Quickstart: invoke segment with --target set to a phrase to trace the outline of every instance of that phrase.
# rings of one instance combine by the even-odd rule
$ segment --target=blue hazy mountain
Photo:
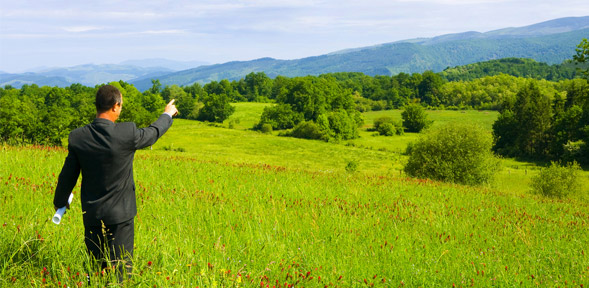
[[[151,79],[159,79],[163,85],[189,85],[196,82],[203,84],[224,79],[237,80],[252,72],[264,72],[271,77],[281,75],[290,77],[338,72],[362,72],[368,75],[394,75],[401,72],[410,73],[420,73],[427,70],[438,72],[446,68],[503,58],[527,58],[550,64],[559,64],[575,55],[575,49],[582,39],[589,37],[589,16],[561,18],[523,27],[512,27],[482,33],[473,31],[443,35],[435,37],[411,39],[372,46],[348,49],[322,55],[292,60],[284,60],[265,58],[248,61],[237,61],[205,66],[203,62],[187,62],[159,59],[129,60],[116,65],[82,65],[66,68],[49,69],[33,73],[13,74],[0,74],[0,86],[9,85],[19,87],[23,84],[32,84],[54,86],[66,86],[72,83],[79,83],[89,86],[121,80],[134,84],[139,90],[143,91],[151,87]]]

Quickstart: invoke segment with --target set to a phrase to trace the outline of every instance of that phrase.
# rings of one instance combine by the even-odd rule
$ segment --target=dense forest
[[[175,85],[162,87],[159,80],[152,80],[152,87],[142,93],[132,85],[122,81],[109,83],[118,87],[125,98],[125,106],[120,121],[134,121],[139,126],[145,126],[154,121],[167,101],[176,99],[180,118],[223,123],[233,112],[232,102],[269,102],[277,104],[265,109],[258,124],[252,128],[264,131],[285,130],[281,135],[324,140],[343,140],[358,137],[357,129],[363,122],[360,112],[388,109],[399,109],[413,103],[428,109],[484,109],[497,110],[502,113],[494,126],[496,152],[503,155],[550,159],[567,159],[587,163],[589,138],[589,85],[584,78],[570,79],[578,76],[573,62],[550,66],[530,60],[509,58],[446,69],[440,73],[428,72],[411,74],[401,73],[394,76],[369,76],[362,73],[338,73],[292,78],[278,76],[273,79],[262,72],[252,73],[237,81],[220,80],[201,85],[197,83],[182,87]],[[90,123],[95,115],[94,96],[99,86],[91,87],[75,84],[64,88],[40,86],[33,84],[18,89],[8,86],[0,89],[0,140],[11,143],[34,143],[60,146],[72,129]],[[581,53],[575,58],[576,63],[587,64]]]

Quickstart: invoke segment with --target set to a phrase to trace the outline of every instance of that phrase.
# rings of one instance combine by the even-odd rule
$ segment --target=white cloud
[[[174,29],[170,29],[168,30],[149,30],[138,32],[141,34],[155,34],[153,35],[162,34],[183,34],[187,32],[184,30]]]
[[[61,28],[67,32],[78,33],[92,31],[98,30],[102,30],[103,29],[102,27],[94,26],[71,26]]]

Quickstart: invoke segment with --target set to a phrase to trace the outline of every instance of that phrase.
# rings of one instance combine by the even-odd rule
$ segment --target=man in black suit
[[[178,113],[173,100],[167,104],[162,115],[147,128],[137,129],[133,122],[115,123],[121,112],[123,104],[122,93],[115,87],[108,84],[99,88],[96,95],[97,117],[92,123],[74,130],[69,134],[68,145],[69,151],[59,177],[53,201],[55,208],[68,206],[67,200],[75,185],[81,171],[82,175],[81,196],[86,247],[91,255],[101,263],[102,269],[118,266],[119,277],[122,281],[125,268],[128,278],[132,270],[132,263],[134,236],[134,218],[137,213],[135,190],[133,175],[133,162],[135,151],[154,144],[172,125],[172,117]]]

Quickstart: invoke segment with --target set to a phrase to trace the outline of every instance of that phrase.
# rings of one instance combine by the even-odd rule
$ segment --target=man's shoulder
[[[89,128],[90,124],[87,124],[87,125],[80,127],[73,129],[75,130],[70,131],[69,136],[70,138],[79,136],[81,134],[85,133]]]

